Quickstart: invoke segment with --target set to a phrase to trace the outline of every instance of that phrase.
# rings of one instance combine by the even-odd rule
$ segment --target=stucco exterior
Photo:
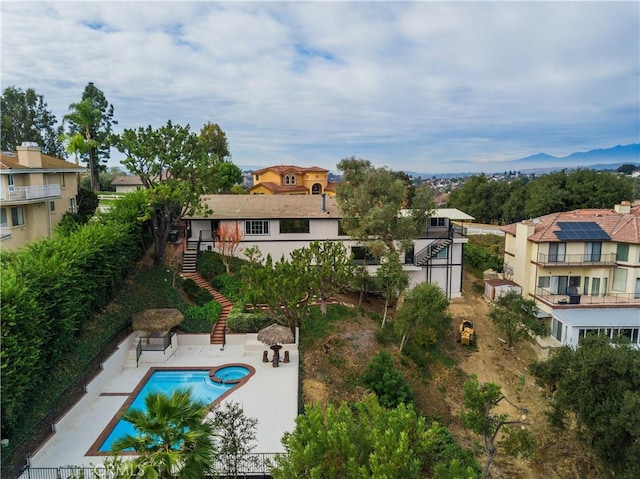
[[[215,238],[217,230],[224,225],[237,225],[242,233],[242,240],[235,256],[242,257],[248,248],[257,246],[265,258],[268,253],[276,260],[283,256],[287,259],[293,250],[307,246],[313,241],[335,240],[343,242],[349,253],[356,251],[361,245],[340,232],[339,225],[342,214],[334,198],[326,196],[270,196],[262,197],[250,195],[211,195],[205,198],[213,213],[204,218],[187,218],[187,238],[192,243],[197,242],[199,250],[215,249]],[[426,225],[424,234],[415,241],[413,250],[400,256],[412,285],[427,281],[438,284],[450,298],[460,297],[462,292],[463,248],[468,239],[455,233],[448,217],[435,222],[437,226]],[[289,233],[281,231],[294,220],[297,226],[304,226],[305,232]],[[373,264],[366,266],[374,275],[378,265]]]
[[[640,346],[640,209],[623,202],[612,209],[588,209],[557,213],[502,227],[505,234],[504,277],[521,286],[524,295],[535,299],[540,310],[548,314],[553,337],[561,344],[577,345],[578,338],[588,330],[611,336],[618,333],[628,337],[635,344]],[[580,318],[589,316],[589,324],[583,324]],[[582,314],[568,314],[572,310]]]
[[[17,147],[17,152],[2,152],[0,164],[0,202],[1,206],[0,233],[0,247],[4,249],[17,249],[39,238],[52,236],[54,228],[66,211],[77,211],[76,198],[78,191],[78,174],[87,170],[72,163],[46,155],[41,154],[40,148],[32,143]]]
[[[277,165],[257,170],[252,173],[253,185],[249,190],[250,195],[318,195],[323,194],[335,196],[334,185],[328,181],[328,170],[316,166],[308,167],[302,167],[290,165]]]

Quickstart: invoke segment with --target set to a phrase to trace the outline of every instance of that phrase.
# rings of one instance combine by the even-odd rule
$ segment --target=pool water
[[[206,370],[159,370],[152,373],[129,407],[129,409],[140,409],[145,410],[145,399],[149,392],[162,392],[169,394],[178,389],[191,389],[193,397],[210,404],[237,384],[226,384],[212,381],[209,375],[211,370]],[[135,435],[135,430],[132,424],[123,420],[119,420],[113,429],[99,448],[99,452],[110,452],[112,444],[116,439],[128,434]],[[249,370],[241,366],[227,366],[216,371],[216,376],[223,381],[235,380],[236,381],[249,374]]]

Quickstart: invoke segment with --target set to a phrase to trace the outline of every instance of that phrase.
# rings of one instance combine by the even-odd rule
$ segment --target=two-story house
[[[212,213],[204,217],[194,216],[186,219],[186,234],[189,254],[205,250],[215,250],[215,241],[220,227],[224,224],[237,226],[242,234],[240,246],[236,253],[237,257],[244,257],[244,252],[248,247],[257,246],[265,258],[268,253],[276,260],[283,256],[287,257],[295,249],[307,246],[313,241],[335,240],[344,242],[345,246],[356,262],[364,264],[374,275],[380,260],[369,255],[363,246],[346,235],[341,226],[342,214],[334,197],[324,195],[316,196],[280,195],[265,196],[251,195],[207,195],[204,199]],[[454,228],[452,221],[469,221],[473,218],[456,209],[434,210],[423,232],[411,248],[401,258],[412,285],[426,281],[438,284],[450,298],[460,297],[462,292],[463,248],[468,240]]]
[[[55,225],[59,222],[63,214],[68,211],[76,212],[76,198],[78,191],[78,174],[87,170],[69,162],[43,154],[36,143],[24,143],[14,152],[1,152],[0,162],[0,247],[8,249],[20,248],[38,238],[51,236]]]
[[[335,184],[328,181],[328,170],[316,166],[308,167],[301,167],[289,165],[277,165],[253,171],[252,175],[253,179],[253,185],[249,190],[249,194],[254,195],[318,195],[324,193],[331,196],[335,196]]]
[[[640,346],[640,208],[632,208],[628,202],[623,202],[612,209],[585,209],[556,213],[510,225],[501,228],[505,233],[504,275],[521,287],[523,295],[533,298],[540,309],[551,317],[552,336],[561,344],[576,346],[584,334],[601,334],[611,338],[618,335],[627,336],[632,343]]]

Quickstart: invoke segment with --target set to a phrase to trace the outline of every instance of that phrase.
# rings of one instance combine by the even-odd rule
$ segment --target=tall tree
[[[430,193],[426,187],[419,187],[415,189],[412,202],[409,208],[409,191],[404,182],[397,174],[385,168],[376,168],[367,160],[351,157],[341,160],[337,167],[343,173],[343,181],[337,185],[337,202],[343,213],[342,226],[350,236],[364,245],[376,256],[382,256],[390,252],[405,251],[426,228],[426,219],[435,206]]]
[[[321,302],[320,307],[322,316],[327,314],[327,300],[338,291],[348,285],[353,275],[353,270],[351,260],[343,243],[339,241],[314,241],[306,248],[302,248],[296,251],[292,258],[295,268],[299,270],[305,270],[308,278],[311,293],[318,296]]]
[[[502,447],[509,456],[527,458],[531,456],[535,450],[536,444],[535,438],[531,432],[524,427],[529,423],[524,419],[518,420],[510,419],[508,414],[504,413],[497,414],[493,410],[503,401],[507,402],[526,417],[527,410],[514,405],[502,394],[500,386],[493,383],[479,383],[477,376],[472,375],[469,381],[465,382],[463,386],[463,404],[465,408],[461,414],[463,424],[481,437],[486,458],[481,479],[487,478],[491,464],[498,452],[498,447]]]
[[[4,89],[0,102],[1,120],[0,148],[4,151],[13,151],[24,142],[35,142],[40,146],[42,153],[63,159],[65,151],[62,142],[59,138],[63,131],[62,125],[58,125],[55,115],[48,109],[42,95],[37,94],[35,90],[31,88],[24,90],[12,86]]]
[[[225,133],[218,124],[208,122],[200,129],[200,138],[204,146],[206,153],[216,162],[225,162],[231,158],[228,141]]]
[[[500,331],[507,336],[508,347],[512,347],[514,341],[533,340],[535,335],[542,336],[548,334],[548,328],[545,323],[537,318],[537,307],[536,302],[525,298],[515,290],[511,290],[497,299],[494,307],[489,314],[490,319],[495,323]]]
[[[397,253],[390,253],[382,263],[376,273],[379,287],[381,288],[385,301],[384,313],[381,326],[385,325],[390,304],[395,303],[402,294],[407,288],[409,284],[409,278],[407,274],[403,269]]]
[[[86,160],[91,174],[91,187],[95,192],[99,187],[99,173],[104,167],[110,155],[112,127],[118,123],[113,119],[114,113],[114,107],[107,100],[103,92],[95,86],[93,82],[89,82],[83,92],[80,102],[70,105],[70,115],[78,114],[75,118],[66,116],[70,123],[70,134],[81,133],[88,140],[96,142],[90,146]],[[82,106],[79,112],[74,106],[85,102],[88,104]],[[94,110],[98,111],[99,115],[95,114]]]
[[[449,302],[445,294],[439,286],[425,282],[417,285],[407,294],[402,305],[395,316],[396,326],[402,334],[401,350],[409,340],[417,347],[422,348],[429,347],[443,337],[451,327],[451,317],[447,311]]]
[[[640,406],[640,351],[622,341],[612,345],[606,336],[588,335],[582,338],[576,350],[566,346],[552,351],[547,360],[535,363],[529,368],[539,381],[552,395],[551,409],[549,417],[554,425],[563,428],[569,427],[576,429],[579,437],[591,446],[602,463],[618,478],[630,479],[638,476],[638,458],[640,454],[640,422],[637,417]]]
[[[198,135],[191,132],[188,125],[184,127],[168,121],[166,125],[156,129],[149,126],[135,130],[125,129],[121,135],[114,137],[114,143],[117,149],[126,155],[126,159],[121,162],[129,171],[139,176],[145,188],[148,202],[151,206],[155,240],[155,260],[157,264],[162,263],[166,244],[172,224],[187,214],[205,213],[207,209],[200,196],[215,183],[215,174],[211,159],[206,153]]]
[[[297,417],[295,430],[285,434],[282,440],[286,453],[277,455],[271,473],[274,479],[304,478],[322,478],[326,479],[353,478],[357,479],[374,478],[401,479],[423,477],[434,477],[433,472],[436,468],[446,478],[452,462],[459,473],[456,477],[460,479],[469,479],[477,477],[478,466],[474,459],[456,443],[450,432],[435,422],[428,426],[425,418],[419,415],[412,406],[401,404],[396,408],[383,408],[373,394],[350,407],[344,402],[338,408],[330,405],[324,410],[316,404],[306,409],[305,413]]]
[[[89,157],[88,162],[89,170],[90,186],[92,191],[99,191],[99,183],[97,175],[98,166],[96,163],[96,148],[97,142],[92,136],[95,126],[100,122],[102,115],[99,109],[95,108],[90,100],[86,99],[78,103],[72,103],[69,107],[70,112],[63,118],[81,129],[81,133],[74,133],[70,137],[70,145],[75,151],[76,157],[78,152],[83,153],[88,153]],[[78,136],[79,134],[83,134],[84,143],[80,142]]]
[[[112,447],[112,453],[132,450],[138,457],[132,461],[136,467],[125,468],[133,474],[129,477],[166,479],[175,478],[194,479],[207,476],[211,470],[215,450],[212,441],[213,427],[210,421],[203,421],[209,409],[208,405],[195,399],[189,390],[177,390],[169,394],[157,391],[149,393],[145,398],[145,410],[131,409],[126,412],[122,419],[132,424],[136,430],[136,435],[126,435],[114,441]]]

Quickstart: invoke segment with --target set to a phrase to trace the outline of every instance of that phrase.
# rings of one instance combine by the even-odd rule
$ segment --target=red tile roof
[[[619,213],[614,210],[604,209],[580,209],[572,211],[555,213],[530,220],[534,226],[534,231],[527,239],[533,242],[559,242],[555,234],[560,228],[557,223],[574,221],[581,222],[587,221],[596,223],[608,234],[612,241],[622,243],[640,244],[640,207],[631,208],[630,213],[624,214]],[[500,228],[503,232],[516,236],[517,222]]]
[[[303,192],[308,193],[309,191],[307,187],[295,185],[289,186],[281,186],[273,182],[262,182],[250,187],[249,192],[261,186],[265,187],[274,194],[285,194]]]
[[[254,175],[258,174],[262,174],[268,171],[272,171],[281,174],[292,171],[297,174],[301,174],[311,172],[326,173],[330,171],[316,166],[308,167],[302,167],[291,165],[276,165],[253,171]]]

